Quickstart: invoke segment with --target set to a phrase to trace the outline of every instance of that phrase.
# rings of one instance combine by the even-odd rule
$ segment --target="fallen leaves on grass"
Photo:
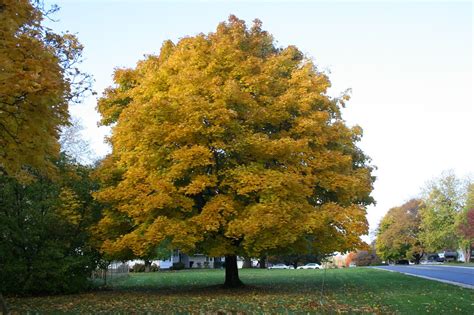
[[[379,313],[377,309],[369,306],[357,307],[343,304],[334,298],[328,299],[322,304],[316,295],[310,294],[276,294],[265,292],[258,293],[251,289],[238,292],[221,291],[186,294],[177,294],[165,295],[154,292],[99,292],[75,295],[13,299],[9,301],[13,307],[13,311],[21,313],[26,312],[53,312],[82,313],[138,313],[148,312],[157,313],[206,313],[229,314],[272,313],[302,312],[361,313]]]
[[[471,290],[372,269],[359,268],[343,270],[328,270],[322,287],[324,274],[312,271],[304,271],[285,270],[281,271],[251,270],[241,270],[241,278],[247,286],[237,289],[224,289],[221,285],[224,275],[222,271],[209,270],[174,273],[133,274],[128,277],[112,281],[108,289],[83,294],[45,297],[11,298],[6,299],[14,313],[91,313],[98,314],[115,313],[126,314],[149,313],[217,314],[294,313],[330,313],[345,314],[349,313],[380,314],[403,313],[409,314],[430,313],[447,313],[455,311],[460,314],[472,314],[472,302],[474,295]]]

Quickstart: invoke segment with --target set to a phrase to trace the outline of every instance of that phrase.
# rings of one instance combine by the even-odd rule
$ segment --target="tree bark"
[[[107,284],[107,274],[108,268],[107,266],[104,270],[103,268],[104,276],[104,286],[108,285]]]
[[[0,293],[0,311],[5,315],[10,314],[8,308],[4,299],[2,293]]]
[[[225,256],[225,280],[224,287],[231,288],[239,287],[243,286],[243,284],[239,278],[238,272],[237,261],[237,256],[235,255],[227,255],[229,256]]]
[[[150,272],[151,268],[151,261],[149,260],[144,260],[145,264],[144,262],[145,268],[145,272]]]
[[[266,257],[264,256],[260,258],[259,261],[259,266],[261,269],[265,269],[266,267]]]
[[[468,263],[470,263],[471,251],[471,246],[468,246],[464,251],[465,258],[465,262]]]
[[[421,259],[423,254],[414,254],[413,257],[415,260],[415,264],[418,264],[416,265],[420,264]]]

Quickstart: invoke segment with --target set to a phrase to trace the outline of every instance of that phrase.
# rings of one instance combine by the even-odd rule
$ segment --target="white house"
[[[158,266],[162,269],[168,269],[172,267],[174,263],[179,263],[179,262],[183,263],[185,268],[199,269],[200,268],[215,268],[215,261],[223,261],[219,258],[215,258],[206,256],[202,254],[187,255],[182,253],[178,250],[174,250],[171,254],[170,258],[166,260],[159,260]]]
[[[174,250],[168,260],[160,260],[158,266],[159,264],[160,269],[168,269],[172,267],[173,263],[177,263],[179,262],[183,263],[186,269],[215,268],[220,268],[225,259],[224,257],[210,257],[203,254],[186,255],[182,253],[178,250]],[[243,266],[244,260],[239,256],[237,259],[237,266],[240,270]],[[257,262],[256,260],[251,262],[255,268]]]

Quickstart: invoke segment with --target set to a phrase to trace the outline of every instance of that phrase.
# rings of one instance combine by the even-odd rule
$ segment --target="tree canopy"
[[[469,262],[471,253],[471,246],[474,245],[473,230],[474,186],[469,178],[463,179],[458,178],[453,171],[445,171],[437,178],[428,183],[423,193],[423,199],[413,199],[401,206],[390,209],[380,222],[377,234],[376,246],[378,255],[386,260],[392,261],[407,259],[419,262],[424,253],[434,253],[444,251],[456,251],[460,248],[464,253],[464,260]]]
[[[464,206],[466,201],[466,194],[467,190],[465,184],[451,172],[446,172],[439,177],[428,184],[425,195],[425,206],[422,211],[422,215],[420,239],[429,251],[452,250],[457,249],[460,241],[459,234],[456,228],[456,221]]]
[[[44,16],[50,13],[42,8],[42,1],[36,1],[32,3],[28,0],[3,0],[0,5],[0,172],[16,177],[24,166],[30,166],[46,174],[55,168],[52,159],[59,157],[59,127],[69,124],[68,102],[77,98],[91,85],[87,75],[81,73],[76,66],[81,59],[82,47],[74,35],[68,34],[56,34],[41,24]]]
[[[0,5],[0,271],[0,304],[4,313],[8,313],[2,297],[3,292],[19,294],[71,292],[86,288],[89,284],[88,277],[97,264],[99,254],[90,241],[90,227],[97,222],[100,210],[97,202],[93,200],[91,191],[97,189],[97,183],[90,178],[91,168],[76,164],[65,155],[60,155],[59,130],[69,125],[68,103],[79,100],[90,87],[90,77],[79,70],[76,65],[81,61],[82,46],[72,34],[56,34],[42,24],[44,18],[58,9],[54,6],[47,11],[40,0],[1,0]]]
[[[189,253],[198,252],[213,256],[259,256],[266,253],[283,251],[289,247],[308,248],[308,241],[324,249],[345,251],[360,245],[360,235],[367,233],[366,206],[374,201],[370,196],[373,180],[369,159],[356,145],[363,135],[360,127],[349,128],[341,117],[341,108],[349,97],[332,98],[326,95],[331,81],[294,46],[276,48],[272,36],[261,28],[261,22],[256,20],[249,29],[243,21],[231,16],[227,22],[220,23],[215,32],[184,38],[175,44],[170,41],[164,43],[159,54],[147,56],[132,69],[117,69],[114,76],[115,85],[107,89],[98,104],[103,124],[112,126],[111,144],[112,152],[103,162],[99,171],[102,187],[96,196],[107,208],[97,228],[97,235],[104,240],[102,249],[110,255],[144,255],[167,239],[173,247]]]
[[[394,261],[405,259],[412,260],[419,262],[424,253],[424,249],[419,238],[421,217],[420,212],[420,208],[424,206],[422,200],[412,199],[401,206],[390,209],[380,222],[377,235],[376,248],[378,256],[385,260]]]
[[[0,271],[0,292],[20,294],[59,293],[76,292],[90,287],[89,277],[97,265],[100,256],[91,239],[91,227],[96,224],[100,216],[100,205],[92,198],[91,191],[97,190],[97,183],[90,178],[91,167],[79,165],[64,156],[54,164],[58,171],[55,181],[35,173],[35,181],[26,184],[7,176],[0,176]]]
[[[456,228],[459,235],[459,244],[464,253],[465,259],[466,262],[470,262],[472,254],[472,249],[474,246],[474,183],[468,184],[467,199],[463,210],[461,211],[456,219]]]

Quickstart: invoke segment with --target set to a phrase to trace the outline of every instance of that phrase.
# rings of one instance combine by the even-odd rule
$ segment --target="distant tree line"
[[[400,260],[409,260],[419,263],[424,254],[441,252],[462,250],[466,261],[470,261],[471,249],[474,244],[474,184],[469,180],[462,180],[456,177],[453,172],[445,172],[438,178],[430,182],[425,188],[422,194],[422,198],[411,200],[398,207],[391,208],[380,222],[377,232],[376,245],[377,254],[384,260],[394,262]]]

